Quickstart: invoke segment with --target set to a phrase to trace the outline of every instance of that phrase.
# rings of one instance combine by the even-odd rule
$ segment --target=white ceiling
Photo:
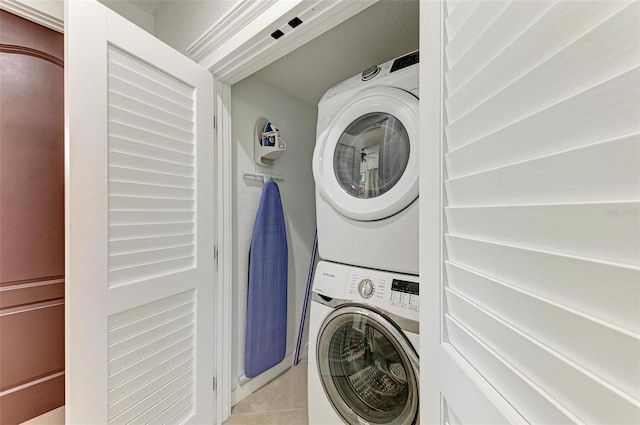
[[[326,90],[338,83],[359,73],[369,66],[382,63],[419,48],[419,2],[414,0],[384,0],[379,2],[254,74],[255,77],[315,107]],[[284,36],[295,36],[296,31],[304,31],[304,23],[292,32]]]

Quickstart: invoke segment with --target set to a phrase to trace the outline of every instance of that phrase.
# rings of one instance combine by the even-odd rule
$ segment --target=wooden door
[[[213,78],[209,72],[97,2],[67,2],[66,7],[66,88],[67,172],[66,176],[67,260],[67,422],[72,424],[105,423],[213,423],[215,402],[214,379],[214,220]]]
[[[22,422],[64,404],[64,259],[63,92],[63,35],[0,9],[0,424],[14,424]]]

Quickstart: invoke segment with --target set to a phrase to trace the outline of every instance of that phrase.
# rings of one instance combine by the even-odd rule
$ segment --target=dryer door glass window
[[[344,131],[339,139],[334,152],[333,162],[335,175],[342,188],[351,195],[358,198],[374,198],[387,192],[400,180],[409,162],[410,144],[408,133],[402,123],[392,115],[380,112],[374,112],[362,116],[351,123]]]
[[[413,424],[417,416],[418,406],[417,357],[411,346],[397,328],[383,317],[363,307],[351,312],[337,310],[325,321],[319,337],[317,355],[320,377],[327,396],[337,412],[350,424],[358,425],[364,422],[379,424]]]

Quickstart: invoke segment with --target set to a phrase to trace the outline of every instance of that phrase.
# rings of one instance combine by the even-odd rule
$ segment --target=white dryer
[[[328,90],[319,102],[317,136],[313,159],[313,173],[316,185],[316,205],[319,251],[320,257],[326,260],[372,268],[418,275],[418,252],[419,102],[418,98],[419,84],[418,51],[368,69]]]
[[[322,261],[317,266],[313,286],[309,327],[308,408],[310,425],[347,424],[387,424],[408,425],[419,424],[419,386],[418,283],[416,277],[354,267]]]

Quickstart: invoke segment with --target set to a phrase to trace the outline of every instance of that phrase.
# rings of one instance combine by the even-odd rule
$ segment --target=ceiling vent
[[[296,28],[298,26],[303,22],[300,18],[296,17],[294,18],[288,22],[288,25],[292,27],[292,28]]]

